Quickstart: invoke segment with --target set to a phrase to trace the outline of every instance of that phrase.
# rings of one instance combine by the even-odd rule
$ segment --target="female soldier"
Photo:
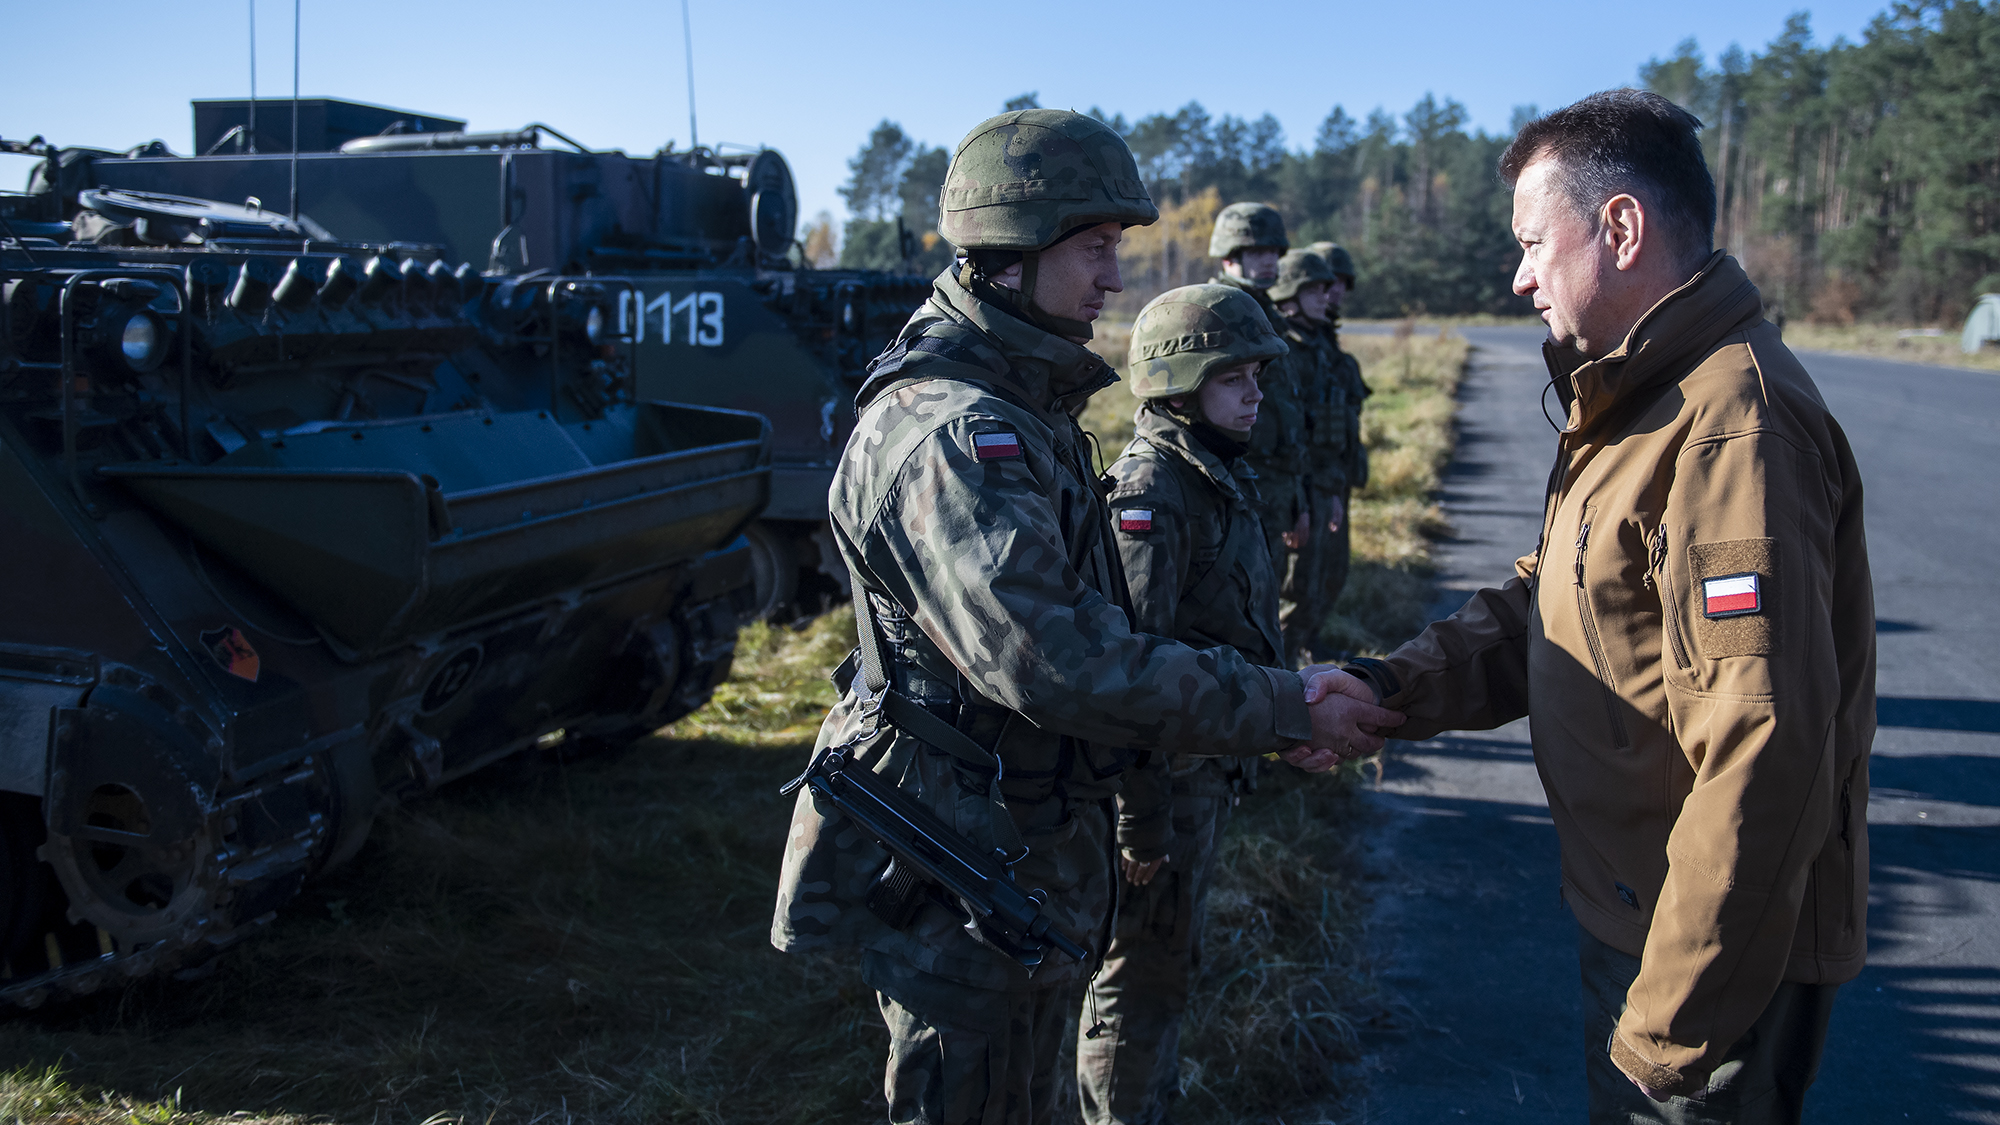
[[[1258,384],[1263,366],[1288,350],[1250,292],[1210,283],[1171,290],[1144,306],[1133,328],[1129,367],[1132,390],[1143,402],[1136,416],[1137,435],[1109,472],[1111,513],[1138,629],[1200,648],[1230,646],[1255,663],[1280,663],[1278,583],[1257,511],[1256,475],[1242,460],[1263,396]],[[1109,1033],[1078,1040],[1078,1074],[1085,1119],[1092,1123],[1163,1121],[1169,1100],[1179,1095],[1177,1033],[1200,952],[1200,926],[1216,847],[1232,803],[1251,781],[1256,760],[1179,753],[1158,768],[1129,770],[1119,804],[1120,871],[1128,882],[1103,970],[1091,985],[1092,1000]]]

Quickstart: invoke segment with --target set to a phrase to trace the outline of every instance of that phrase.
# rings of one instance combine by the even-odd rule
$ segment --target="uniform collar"
[[[1149,409],[1142,405],[1135,416],[1135,435],[1155,448],[1177,455],[1194,467],[1230,500],[1241,502],[1247,498],[1237,474],[1250,472],[1241,459],[1227,460],[1207,448],[1193,431],[1190,424],[1165,412]]]
[[[1565,433],[1579,433],[1592,427],[1621,399],[1677,380],[1713,349],[1716,342],[1761,320],[1761,296],[1735,259],[1718,250],[1689,281],[1668,294],[1640,317],[1619,347],[1604,357],[1588,361],[1572,349],[1544,340],[1544,357],[1554,383],[1569,415]]]

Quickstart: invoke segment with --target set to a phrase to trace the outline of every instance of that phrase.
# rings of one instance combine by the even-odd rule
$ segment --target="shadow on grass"
[[[387,815],[354,863],[321,879],[282,911],[271,933],[218,960],[204,980],[157,980],[0,1023],[0,1054],[12,1068],[60,1064],[68,1082],[144,1099],[179,1097],[185,1109],[353,1122],[708,1121],[782,1122],[880,1120],[879,1070],[885,1036],[871,997],[846,963],[778,954],[766,938],[790,802],[776,792],[809,752],[809,740],[757,747],[654,737],[614,753],[567,762],[551,754],[509,762]]]

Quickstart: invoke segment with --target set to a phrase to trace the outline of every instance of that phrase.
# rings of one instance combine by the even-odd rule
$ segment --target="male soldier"
[[[1326,309],[1334,274],[1315,252],[1292,249],[1280,259],[1277,280],[1266,292],[1283,318],[1278,326],[1291,348],[1287,361],[1296,381],[1304,414],[1308,473],[1303,484],[1313,517],[1312,540],[1294,555],[1289,572],[1284,575],[1284,597],[1295,606],[1291,626],[1308,656],[1324,647],[1319,638],[1339,588],[1329,589],[1328,569],[1334,564],[1332,547],[1345,551],[1345,506],[1348,492],[1349,394],[1342,355],[1327,329]]]
[[[1225,644],[1259,664],[1281,659],[1277,581],[1253,501],[1255,486],[1242,460],[1263,399],[1259,371],[1288,350],[1251,296],[1230,286],[1198,285],[1168,291],[1147,304],[1133,325],[1129,364],[1133,393],[1142,400],[1133,441],[1110,471],[1112,516],[1138,628],[1203,649]],[[1118,800],[1119,867],[1127,882],[1103,970],[1089,985],[1092,1011],[1107,1022],[1109,1034],[1078,1039],[1077,1069],[1084,1120],[1094,1125],[1159,1122],[1179,1093],[1178,1030],[1200,960],[1202,919],[1217,846],[1234,799],[1257,760],[1179,754],[1169,757],[1169,771],[1132,771]]]
[[[1295,556],[1311,549],[1313,517],[1306,485],[1305,412],[1298,383],[1288,360],[1282,359],[1267,366],[1261,383],[1265,398],[1246,460],[1257,475],[1260,512],[1273,564],[1281,579],[1298,560]],[[1277,278],[1279,258],[1289,247],[1281,214],[1267,203],[1233,203],[1216,215],[1208,255],[1220,261],[1221,271],[1211,281],[1250,292],[1274,326],[1284,322],[1265,291]],[[1296,602],[1281,602],[1287,666],[1297,664],[1307,635],[1315,628]]]
[[[1345,513],[1353,492],[1366,486],[1369,476],[1369,454],[1362,438],[1361,421],[1364,402],[1373,392],[1363,379],[1357,358],[1340,348],[1338,337],[1339,318],[1346,296],[1355,291],[1354,261],[1344,248],[1331,242],[1315,242],[1309,248],[1325,260],[1334,276],[1329,290],[1324,335],[1331,344],[1340,369],[1339,382],[1346,394],[1345,492],[1341,498],[1341,511]],[[1350,570],[1351,552],[1350,522],[1343,518],[1324,546],[1324,558],[1321,572],[1326,604],[1331,608],[1338,600]]]
[[[1046,895],[1041,911],[1064,936],[1102,952],[1114,894],[1109,803],[1135,750],[1252,755],[1278,750],[1310,770],[1381,744],[1349,716],[1338,728],[1316,720],[1349,712],[1328,696],[1308,705],[1301,676],[1220,648],[1202,650],[1132,629],[1103,497],[1073,412],[1117,376],[1083,345],[1107,293],[1121,291],[1116,252],[1123,227],[1157,218],[1126,144],[1105,125],[1073,112],[1025,109],[984,121],[956,148],[941,195],[940,232],[967,256],[936,279],[933,294],[872,366],[829,498],[834,535],[852,576],[861,646],[838,676],[845,693],[824,722],[817,750],[835,749],[920,802],[983,855],[1005,854],[1020,887]],[[939,888],[893,864],[879,843],[806,789],[797,800],[771,936],[781,950],[862,949],[862,977],[875,991],[891,1036],[885,1087],[892,1122],[1042,1122],[1050,1119],[1061,1033],[1097,957],[1078,963],[1037,949],[965,912]],[[1370,706],[1359,723],[1382,726],[1401,717]]]
[[[1875,725],[1874,619],[1859,475],[1848,444],[1809,376],[1760,312],[1760,294],[1734,259],[1711,248],[1716,199],[1692,116],[1655,93],[1618,90],[1594,95],[1524,126],[1501,159],[1502,177],[1514,187],[1513,231],[1524,252],[1513,290],[1532,297],[1551,331],[1543,351],[1566,417],[1547,491],[1542,539],[1504,586],[1476,593],[1462,609],[1382,660],[1355,663],[1382,700],[1410,714],[1398,737],[1493,727],[1526,714],[1561,846],[1563,896],[1578,918],[1592,1122],[1796,1122],[1816,1070],[1837,985],[1860,971],[1866,950],[1868,753]]]

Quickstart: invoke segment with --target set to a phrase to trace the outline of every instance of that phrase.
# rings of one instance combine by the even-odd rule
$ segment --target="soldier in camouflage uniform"
[[[1225,645],[1262,664],[1281,657],[1277,581],[1255,505],[1257,482],[1243,460],[1263,396],[1257,382],[1263,366],[1288,351],[1251,295],[1227,286],[1201,285],[1174,289],[1151,301],[1135,320],[1128,363],[1133,392],[1143,403],[1135,419],[1137,435],[1108,475],[1116,544],[1125,567],[1139,629],[1203,648]],[[1103,971],[1090,984],[1093,1009],[1112,1034],[1078,1040],[1078,1076],[1084,1120],[1094,1125],[1161,1122],[1179,1092],[1178,1034],[1201,953],[1201,927],[1218,844],[1237,792],[1247,789],[1257,760],[1178,753],[1168,757],[1169,772],[1134,771],[1118,799],[1120,863],[1128,883]]]
[[[1313,242],[1310,249],[1325,260],[1334,277],[1328,293],[1327,312],[1321,331],[1333,350],[1339,373],[1338,381],[1346,396],[1345,484],[1348,491],[1342,498],[1343,511],[1352,494],[1368,484],[1369,454],[1363,440],[1361,419],[1364,401],[1373,393],[1362,377],[1358,359],[1340,348],[1338,338],[1339,316],[1345,297],[1353,291],[1356,282],[1354,262],[1345,249],[1331,242]],[[1338,600],[1349,572],[1351,555],[1349,521],[1342,519],[1340,529],[1329,536],[1321,573],[1326,604],[1330,607]]]
[[[1312,548],[1314,520],[1306,484],[1307,471],[1306,416],[1301,389],[1288,357],[1267,366],[1261,385],[1266,396],[1246,459],[1259,478],[1260,511],[1273,563],[1281,578]],[[1278,260],[1289,246],[1281,214],[1266,203],[1234,203],[1217,214],[1208,255],[1221,261],[1222,270],[1211,280],[1252,294],[1274,326],[1284,322],[1266,292],[1276,280]],[[1297,602],[1281,602],[1287,666],[1296,665],[1314,625],[1299,613]]]
[[[1294,557],[1284,580],[1283,596],[1294,608],[1290,626],[1306,654],[1322,660],[1320,634],[1338,592],[1327,579],[1337,549],[1344,549],[1348,458],[1348,397],[1337,347],[1325,331],[1325,305],[1334,274],[1319,256],[1307,250],[1292,250],[1280,259],[1277,281],[1266,292],[1283,318],[1277,325],[1292,349],[1287,361],[1299,386],[1305,423],[1307,473],[1304,488],[1313,516],[1312,539]]]
[[[1115,893],[1109,804],[1137,750],[1253,755],[1277,750],[1309,769],[1380,748],[1380,740],[1351,721],[1330,724],[1352,701],[1308,702],[1302,677],[1223,648],[1199,649],[1133,629],[1101,489],[1073,414],[1117,376],[1083,345],[1105,293],[1119,291],[1116,249],[1122,227],[1157,218],[1125,142],[1102,124],[1073,112],[1026,109],[983,121],[956,149],[941,195],[941,234],[965,252],[878,360],[856,399],[859,416],[829,494],[834,538],[851,572],[859,622],[881,632],[887,689],[871,693],[850,656],[817,746],[839,746],[978,845],[1011,854],[1018,885],[1047,893],[1043,913],[1069,937],[1102,951]],[[1031,973],[1004,947],[1007,938],[970,919],[940,893],[907,902],[913,915],[868,908],[870,885],[887,873],[888,853],[847,818],[803,789],[794,810],[771,935],[780,950],[861,949],[863,979],[875,990],[891,1037],[885,1085],[892,1122],[1048,1121],[1062,1030],[1094,966],[1052,956]],[[885,696],[933,714],[970,752],[916,739],[886,717]],[[1370,709],[1360,723],[1391,725],[1402,717]]]

